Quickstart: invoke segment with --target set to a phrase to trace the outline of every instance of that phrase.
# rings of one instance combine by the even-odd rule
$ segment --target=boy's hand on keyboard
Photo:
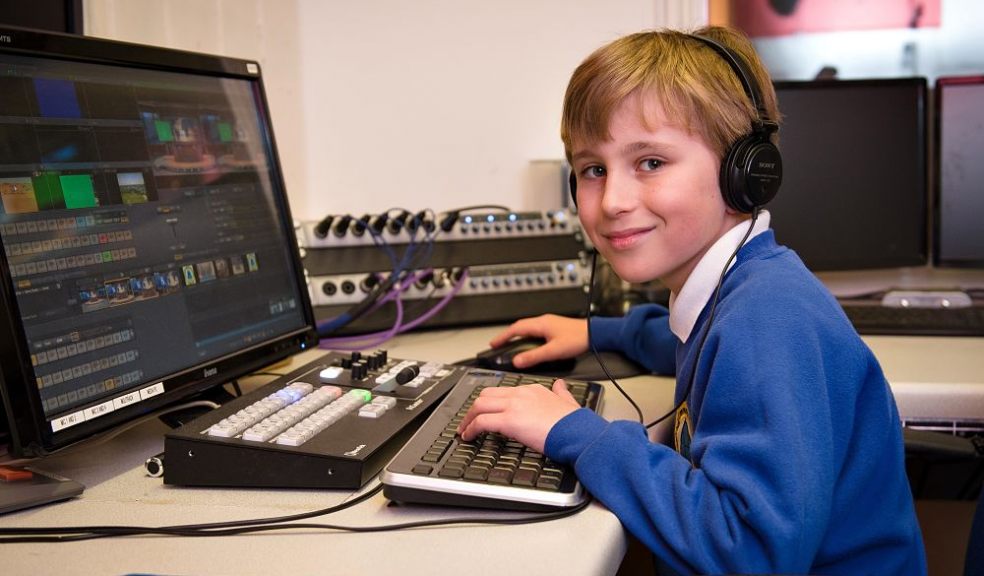
[[[580,408],[579,404],[569,392],[563,380],[556,380],[550,390],[538,384],[515,387],[492,387],[484,389],[475,401],[457,429],[463,440],[469,441],[486,432],[497,432],[542,453],[547,435],[552,427],[566,415]]]

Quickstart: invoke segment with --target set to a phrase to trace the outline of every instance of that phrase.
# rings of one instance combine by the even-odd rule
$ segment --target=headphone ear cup
[[[737,141],[731,148],[722,163],[720,179],[720,187],[726,204],[733,209],[743,213],[750,213],[772,200],[778,192],[782,178],[782,160],[778,148],[769,140],[767,135],[753,133]]]
[[[576,209],[577,206],[577,197],[576,193],[577,189],[577,180],[576,175],[572,169],[569,174],[568,182],[569,188],[572,204]]]

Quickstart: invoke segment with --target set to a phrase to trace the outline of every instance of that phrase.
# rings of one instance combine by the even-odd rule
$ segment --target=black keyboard
[[[884,306],[877,302],[859,302],[843,301],[842,306],[859,334],[965,336],[984,336],[984,305],[977,304],[967,307],[943,308],[898,307]]]
[[[412,438],[383,471],[384,494],[391,500],[401,502],[518,510],[554,510],[577,506],[587,498],[572,470],[558,464],[517,442],[493,433],[485,434],[470,442],[464,442],[455,432],[464,415],[482,389],[492,386],[515,386],[529,384],[552,385],[553,379],[527,375],[472,369],[463,377]],[[567,381],[571,392],[581,405],[596,411],[601,407],[603,388],[597,383]]]

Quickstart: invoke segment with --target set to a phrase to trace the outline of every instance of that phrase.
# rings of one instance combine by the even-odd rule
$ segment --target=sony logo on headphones
[[[777,163],[773,162],[759,162],[758,165],[759,168],[770,169],[774,169]]]
[[[0,42],[7,44],[13,43],[12,42],[12,36],[5,34],[0,34]]]

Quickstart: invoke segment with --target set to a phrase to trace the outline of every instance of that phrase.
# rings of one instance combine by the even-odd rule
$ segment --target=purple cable
[[[468,277],[467,268],[459,280],[454,284],[449,292],[443,296],[441,300],[421,316],[406,324],[402,324],[402,316],[403,312],[402,301],[398,296],[400,292],[393,292],[387,295],[384,301],[396,297],[397,312],[398,316],[397,321],[392,328],[379,332],[353,336],[324,339],[319,342],[319,348],[326,348],[342,350],[357,350],[375,347],[387,341],[397,334],[413,329],[431,318],[446,306],[451,299],[459,293]],[[402,287],[401,292],[419,276],[427,273],[425,271],[416,275],[407,282],[407,286]]]
[[[396,335],[403,318],[403,307],[402,300],[397,297],[396,302],[397,316],[393,327],[385,331],[346,337],[339,337],[321,340],[318,345],[319,348],[324,348],[340,350],[358,350],[375,347],[381,344]],[[389,293],[386,298],[389,299]]]
[[[467,268],[465,269],[461,277],[447,294],[433,307],[421,316],[406,324],[399,327],[399,332],[404,332],[412,329],[433,317],[436,314],[459,292],[468,276]]]
[[[412,284],[431,271],[431,268],[416,272],[393,286],[389,292],[368,310],[367,314],[377,309],[386,302],[396,298],[397,312],[397,319],[393,326],[385,331],[344,337],[342,336],[322,340],[319,344],[320,348],[359,349],[373,347],[362,342],[368,339],[382,339],[376,344],[384,342],[396,334],[402,322],[403,307],[399,295]],[[354,348],[349,347],[355,346],[352,342],[360,343]],[[326,341],[329,345],[322,345]]]
[[[364,314],[368,314],[376,310],[386,302],[393,299],[399,294],[407,289],[411,283],[416,281],[425,274],[432,270],[429,268],[418,272],[397,283],[381,298],[370,307]],[[349,340],[360,340],[373,335],[371,333],[362,335],[343,337],[333,337],[332,340],[344,341]],[[332,318],[318,322],[318,327],[331,323],[336,318]]]

